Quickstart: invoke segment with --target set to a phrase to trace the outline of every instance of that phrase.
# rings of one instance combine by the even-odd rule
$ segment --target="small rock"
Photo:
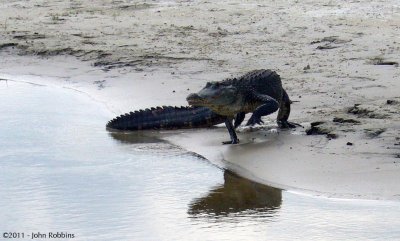
[[[333,122],[342,123],[349,123],[356,124],[360,124],[360,121],[353,119],[346,119],[339,117],[334,117],[333,120]]]
[[[312,127],[320,125],[326,123],[323,121],[318,121],[310,123]]]
[[[374,129],[364,129],[365,134],[369,137],[372,138],[374,138],[378,136],[387,130],[385,129],[387,128],[378,128]]]
[[[326,50],[330,49],[339,48],[339,46],[337,46],[329,44],[327,44],[318,46],[317,47],[316,49],[321,50]]]
[[[10,47],[14,47],[18,45],[17,43],[3,43],[5,44],[0,44],[0,50],[4,48]]]
[[[395,61],[385,60],[384,59],[380,57],[376,57],[376,58],[371,59],[371,63],[374,65],[391,65],[397,67],[399,66],[399,63]]]
[[[333,131],[333,128],[325,122],[321,121],[317,121],[319,122],[312,122],[310,128],[306,130],[306,134],[309,135],[326,135],[328,138],[333,139],[337,138],[337,135],[331,131]]]
[[[359,105],[361,104],[355,104],[354,106],[349,108],[347,112],[352,114],[365,116],[366,115],[370,113],[371,112],[373,111],[364,108],[360,108]]]
[[[383,113],[376,113],[376,110],[373,110],[368,107],[360,107],[360,105],[358,104],[356,104],[352,107],[348,108],[347,113],[357,115],[358,117],[365,118],[378,119],[382,119],[387,118],[387,114]]]
[[[400,101],[392,100],[388,100],[387,99],[386,104],[391,105],[400,103],[398,102]]]
[[[337,139],[338,137],[338,135],[334,133],[329,133],[325,136],[327,136],[327,138],[332,139]]]
[[[310,69],[310,65],[309,64],[302,69],[304,70],[309,70]]]
[[[354,144],[351,142],[347,142],[346,145],[351,146]]]

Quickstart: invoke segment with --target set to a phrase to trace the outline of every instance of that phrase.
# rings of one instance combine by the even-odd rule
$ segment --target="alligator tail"
[[[110,129],[125,130],[145,130],[176,129],[193,128],[210,127],[214,125],[222,123],[225,121],[226,117],[217,114],[205,107],[182,107],[164,106],[149,109],[141,110],[124,114],[113,119],[107,123],[106,127]]]

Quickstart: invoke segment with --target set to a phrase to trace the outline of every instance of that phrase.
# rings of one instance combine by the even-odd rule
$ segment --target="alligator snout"
[[[201,97],[196,93],[191,93],[193,94],[189,94],[186,99],[189,105],[195,105],[200,103],[204,101],[202,97]]]
[[[188,95],[186,99],[188,101],[192,99],[200,98],[198,94],[196,93],[192,93]]]

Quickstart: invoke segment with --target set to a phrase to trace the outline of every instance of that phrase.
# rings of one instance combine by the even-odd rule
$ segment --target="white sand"
[[[219,143],[229,137],[223,128],[216,130],[186,131],[178,135],[168,135],[167,140],[207,157],[210,161],[226,166],[250,178],[284,188],[332,197],[379,199],[400,199],[400,139],[400,68],[395,65],[374,65],[379,61],[399,61],[400,43],[400,6],[397,1],[341,2],[314,1],[246,2],[158,2],[138,3],[97,1],[88,3],[78,1],[68,2],[60,1],[38,2],[13,1],[0,6],[0,78],[27,80],[37,83],[60,85],[83,92],[102,102],[113,112],[110,116],[146,107],[160,105],[186,105],[185,98],[187,94],[199,90],[208,80],[220,80],[226,77],[236,76],[253,69],[264,68],[274,69],[280,74],[292,100],[297,101],[292,108],[291,120],[307,124],[316,121],[326,121],[331,133],[338,135],[337,139],[329,140],[324,136],[305,136],[304,130],[280,133],[259,131],[238,134],[243,144],[235,146],[223,146]],[[335,116],[360,121],[359,125],[331,122]],[[355,115],[346,111],[355,104],[359,104],[360,113]],[[264,120],[270,120],[273,126],[274,114]],[[394,100],[393,104],[387,104],[387,100]]]

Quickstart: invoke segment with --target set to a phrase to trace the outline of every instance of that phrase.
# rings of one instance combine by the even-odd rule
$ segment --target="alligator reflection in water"
[[[236,214],[240,216],[245,215],[255,215],[259,217],[266,216],[270,216],[275,213],[280,208],[282,201],[282,190],[261,184],[248,180],[228,171],[224,171],[224,184],[209,191],[208,195],[194,200],[189,206],[188,214],[193,218],[207,216],[222,217],[231,214]],[[122,132],[109,132],[110,136],[114,139],[122,143],[129,144],[149,144],[153,143],[157,144],[167,143],[155,135],[150,132],[145,132],[130,133]],[[148,148],[159,148],[153,145]]]
[[[270,216],[279,210],[282,202],[282,190],[254,182],[236,175],[228,171],[224,171],[224,184],[215,188],[209,192],[207,196],[194,200],[190,205],[188,212],[192,217],[222,217],[231,214],[242,216],[243,215],[252,215],[255,211],[258,217],[263,216]]]
[[[149,143],[154,143],[165,142],[158,137],[153,133],[150,131],[131,132],[117,131],[109,131],[108,134],[115,140],[119,141],[119,142],[128,144],[128,143],[132,144]]]

